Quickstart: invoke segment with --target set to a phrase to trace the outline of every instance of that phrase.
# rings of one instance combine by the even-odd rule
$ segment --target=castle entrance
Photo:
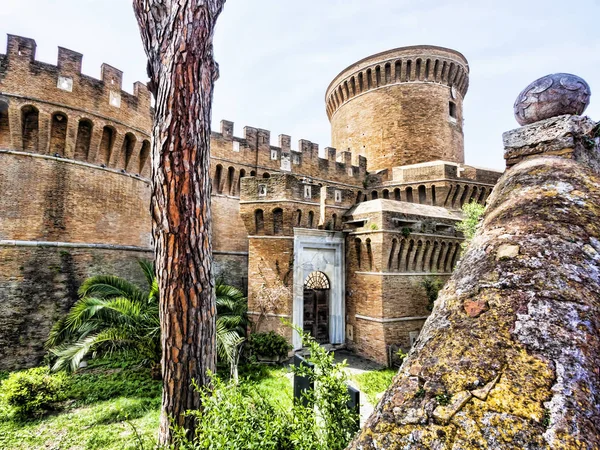
[[[303,331],[314,337],[316,341],[322,344],[329,343],[329,320],[330,300],[329,302],[330,285],[329,280],[323,272],[315,271],[308,275],[304,283],[304,291],[303,298],[304,302],[303,309],[304,314],[303,321]]]
[[[303,330],[315,338],[321,344],[343,345],[345,341],[345,284],[344,245],[345,239],[343,233],[321,230],[294,228],[293,300],[292,322],[299,330]],[[299,333],[294,331],[292,335],[292,342],[295,350],[300,350],[304,347]]]

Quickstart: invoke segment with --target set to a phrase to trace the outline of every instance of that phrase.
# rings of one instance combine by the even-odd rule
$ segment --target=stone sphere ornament
[[[564,73],[558,73],[545,76],[534,81],[523,90],[516,99],[514,106],[514,113],[517,121],[521,126],[562,115],[581,115],[589,105],[591,93],[590,88],[586,81],[575,75]]]

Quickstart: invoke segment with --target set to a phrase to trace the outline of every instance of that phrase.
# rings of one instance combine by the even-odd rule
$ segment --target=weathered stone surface
[[[498,381],[501,375],[497,375],[493,380],[488,383],[483,387],[481,389],[477,389],[471,392],[473,396],[480,400],[485,401],[490,392],[496,384]]]
[[[444,424],[448,423],[453,416],[471,399],[472,395],[469,391],[462,391],[454,395],[450,404],[446,406],[437,406],[433,413],[433,417],[436,421]]]
[[[508,168],[525,159],[542,155],[553,155],[577,159],[585,163],[595,170],[600,170],[600,153],[589,151],[594,146],[598,147],[600,140],[596,134],[598,125],[594,121],[587,117],[568,115],[554,117],[503,133],[503,139],[505,150],[504,157]]]
[[[588,134],[595,127],[595,122],[590,117],[574,115],[563,115],[544,120],[512,130],[503,133],[503,143],[506,151],[513,149],[541,146],[547,148],[548,144],[562,138],[566,139],[571,138],[571,140],[559,141],[569,143],[574,142],[574,136],[579,136]]]
[[[489,309],[486,300],[477,300],[473,301],[468,299],[464,304],[465,311],[469,317],[474,318],[478,317],[481,314]]]
[[[574,159],[543,156],[521,162],[504,175],[492,194],[483,224],[449,282],[441,293],[433,312],[425,324],[420,337],[385,396],[349,449],[435,448],[440,449],[600,449],[600,378],[597,372],[600,362],[600,176]],[[474,395],[450,418],[451,411],[432,410],[430,404],[441,391],[454,397],[465,391]],[[475,320],[465,320],[465,300],[487,302],[489,309]],[[413,366],[419,366],[419,379],[425,392],[420,395],[408,395]],[[518,257],[496,258],[502,245],[519,246]],[[420,409],[428,415],[418,423],[408,423]],[[390,420],[394,417],[405,417],[404,421]]]
[[[519,245],[503,244],[498,249],[496,253],[496,259],[500,260],[513,258],[519,255]]]
[[[529,85],[520,93],[515,102],[514,107],[515,119],[522,125],[530,124],[553,117],[567,114],[574,115],[581,115],[589,104],[591,93],[589,85],[581,78],[575,75],[564,73],[558,73],[545,76],[536,80]]]

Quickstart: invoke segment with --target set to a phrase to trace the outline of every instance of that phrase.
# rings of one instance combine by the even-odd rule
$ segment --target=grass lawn
[[[377,396],[385,391],[391,384],[394,376],[398,373],[398,369],[384,369],[367,372],[353,376],[354,381],[358,384],[360,391],[366,394],[368,401],[374,406],[377,404],[378,400]]]
[[[67,393],[68,400],[62,403],[59,409],[39,419],[25,422],[12,420],[8,408],[0,403],[0,449],[46,449],[149,449],[154,449],[158,425],[161,397],[161,382],[150,379],[149,370],[117,362],[101,361],[92,362],[89,367],[80,371],[71,377],[71,383]],[[251,383],[262,395],[275,401],[287,409],[292,407],[292,387],[287,376],[288,368],[254,367],[242,368],[240,376],[244,383]],[[0,375],[0,380],[6,377],[5,373]]]

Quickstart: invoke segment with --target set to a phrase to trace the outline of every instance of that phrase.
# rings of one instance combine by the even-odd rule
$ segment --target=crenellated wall
[[[36,44],[34,40],[17,36],[9,35],[6,55],[0,55],[0,148],[54,155],[118,169],[148,178],[150,171],[150,133],[152,122],[150,95],[144,84],[135,82],[133,95],[122,90],[122,72],[106,64],[102,64],[100,80],[81,74],[82,55],[67,49],[59,48],[57,65],[52,65],[35,60]]]
[[[239,173],[243,167],[245,176],[267,177],[275,173],[286,173],[310,177],[320,182],[352,186],[361,185],[366,175],[367,161],[363,156],[354,161],[350,152],[337,150],[330,147],[324,148],[325,158],[319,157],[319,145],[304,139],[298,141],[296,149],[292,149],[291,136],[279,134],[279,146],[271,146],[271,131],[247,126],[243,128],[243,137],[234,137],[234,122],[222,120],[220,133],[213,132],[211,136],[211,155],[213,166],[214,190],[218,193],[236,193],[240,191],[227,180],[229,166],[235,169],[233,180],[239,183]],[[215,171],[221,166],[221,174]]]

